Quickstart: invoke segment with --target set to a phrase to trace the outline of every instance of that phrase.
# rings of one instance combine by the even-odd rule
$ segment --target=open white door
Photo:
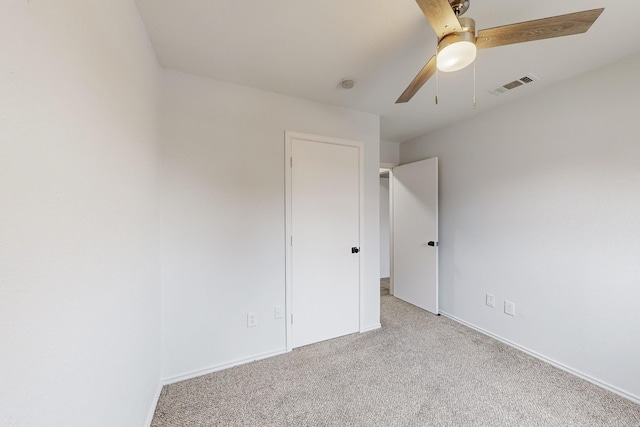
[[[393,168],[393,272],[394,296],[433,313],[438,315],[438,158],[433,158],[399,166]]]

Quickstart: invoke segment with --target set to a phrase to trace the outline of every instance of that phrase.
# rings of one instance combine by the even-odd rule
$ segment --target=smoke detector
[[[354,80],[350,79],[343,79],[340,84],[343,89],[350,89],[354,87]]]

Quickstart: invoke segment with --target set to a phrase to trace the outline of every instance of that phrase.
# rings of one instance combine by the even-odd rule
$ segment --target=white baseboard
[[[260,354],[245,358],[219,364],[195,371],[189,372],[175,376],[164,378],[162,380],[162,384],[166,385],[190,379],[229,368],[244,364],[287,353],[287,349],[280,349],[275,351]]]
[[[271,352],[264,353],[245,358],[227,362],[202,369],[170,377],[163,378],[161,381],[162,385],[166,385],[190,379],[211,373],[259,360],[283,354],[288,352],[287,348],[281,349]],[[360,333],[372,331],[381,328],[381,323],[367,326],[360,330]]]
[[[379,323],[376,324],[368,326],[365,327],[360,330],[360,334],[361,333],[372,331],[381,328],[381,324]]]
[[[161,392],[163,387],[163,383],[159,382],[150,408],[148,414],[145,424],[146,427],[150,427],[153,420],[154,413],[158,403]]]
[[[612,392],[633,402],[640,404],[640,397],[633,395],[581,372],[536,352],[497,335],[448,313],[440,311],[442,315],[479,332],[506,344],[569,373],[585,380],[597,386]]]

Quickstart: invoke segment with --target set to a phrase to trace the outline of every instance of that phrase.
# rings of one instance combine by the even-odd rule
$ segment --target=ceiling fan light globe
[[[452,72],[460,70],[471,64],[475,60],[477,50],[475,44],[470,41],[459,41],[454,43],[446,45],[438,50],[437,59],[437,69],[443,72]]]

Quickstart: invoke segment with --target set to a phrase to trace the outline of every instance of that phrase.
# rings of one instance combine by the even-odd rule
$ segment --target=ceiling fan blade
[[[596,9],[519,23],[487,29],[479,31],[477,35],[476,47],[480,49],[551,38],[583,33],[587,31],[604,10],[604,8]]]
[[[401,95],[396,102],[396,104],[401,103],[406,103],[415,95],[434,73],[436,69],[436,56],[434,55],[421,70]]]
[[[441,38],[445,35],[454,32],[461,32],[462,28],[448,0],[416,0],[421,9],[439,38]]]

